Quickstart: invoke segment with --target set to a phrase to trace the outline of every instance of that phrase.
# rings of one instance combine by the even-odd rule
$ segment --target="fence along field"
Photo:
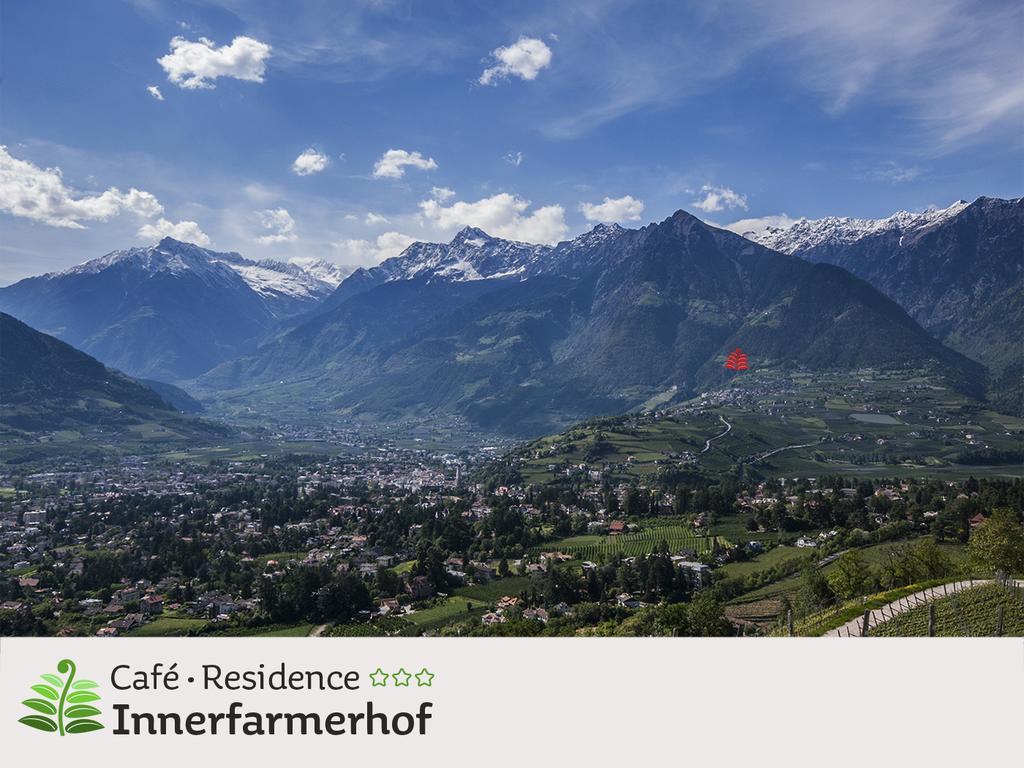
[[[1010,579],[957,581],[951,582],[938,579],[855,599],[795,621],[791,611],[782,620],[782,624],[770,633],[775,636],[886,637],[927,636],[1024,636],[1024,582]]]
[[[869,635],[888,637],[951,636],[966,637],[1024,636],[1024,587],[1002,583],[991,583],[961,591],[914,608],[879,624],[870,631]]]
[[[653,553],[664,541],[671,555],[689,549],[698,554],[709,551],[717,544],[723,547],[727,542],[720,537],[698,535],[687,525],[657,525],[640,531],[614,535],[583,535],[550,542],[532,549],[530,553],[535,555],[545,552],[562,552],[583,560],[596,560],[602,557],[607,559],[620,554],[624,556],[638,556]]]

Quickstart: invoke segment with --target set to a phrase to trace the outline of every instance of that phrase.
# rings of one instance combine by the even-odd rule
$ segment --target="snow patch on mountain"
[[[307,260],[299,259],[289,263],[299,266],[307,274],[323,283],[335,288],[350,274],[354,271],[354,267],[336,264],[323,260]]]

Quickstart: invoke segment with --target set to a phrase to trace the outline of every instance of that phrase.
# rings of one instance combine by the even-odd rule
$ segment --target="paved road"
[[[994,580],[957,581],[923,590],[899,599],[877,609],[871,611],[869,619],[869,637],[871,628],[920,605],[925,605],[935,600],[957,592],[991,583]],[[863,614],[856,619],[850,621],[838,628],[827,633],[827,637],[861,637],[863,626]],[[1017,586],[1024,586],[1024,581],[1017,581]]]
[[[719,439],[730,432],[732,428],[732,424],[728,422],[719,414],[720,421],[727,427],[724,431],[717,435],[706,440],[704,448],[699,453],[705,453],[710,449],[712,441]]]
[[[749,459],[750,463],[755,463],[780,452],[792,449],[811,447],[819,444],[825,440],[825,436],[818,440],[807,444],[791,445],[780,447],[754,456]]]

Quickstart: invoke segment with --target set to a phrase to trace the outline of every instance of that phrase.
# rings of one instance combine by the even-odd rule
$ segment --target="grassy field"
[[[711,532],[718,537],[740,545],[749,541],[758,541],[764,544],[775,543],[780,539],[792,535],[781,531],[750,531],[747,527],[746,523],[748,519],[752,519],[752,515],[744,512],[721,516],[711,525]]]
[[[572,555],[576,559],[595,561],[602,557],[607,559],[616,555],[631,556],[650,554],[663,542],[667,543],[670,554],[686,549],[700,553],[712,549],[714,539],[696,535],[691,527],[683,524],[670,524],[668,525],[653,525],[639,531],[617,535],[581,535],[558,540],[533,548],[531,554],[539,554],[545,552],[561,552]]]
[[[936,617],[936,636],[957,637],[991,637],[996,635],[998,607],[1003,607],[1003,636],[1024,637],[1024,593],[993,584],[969,589],[934,601]],[[913,637],[928,636],[929,606],[921,605],[873,628],[868,636],[895,637]]]
[[[743,577],[765,570],[779,564],[792,561],[811,561],[816,560],[812,550],[788,546],[778,546],[755,558],[745,561],[728,563],[715,571],[728,578]]]
[[[486,603],[492,603],[504,596],[517,596],[524,590],[528,590],[531,585],[535,585],[538,581],[528,576],[512,576],[501,579],[496,579],[486,584],[473,585],[459,588],[454,591],[455,597],[468,598]]]
[[[463,617],[465,615],[473,615],[467,609],[467,605],[471,609],[482,609],[487,607],[487,602],[471,598],[458,596],[445,598],[430,607],[418,610],[414,613],[402,616],[421,629],[435,627]]]

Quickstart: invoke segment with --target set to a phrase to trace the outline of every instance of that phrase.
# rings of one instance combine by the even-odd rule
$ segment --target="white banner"
[[[947,766],[1008,764],[1020,757],[1019,729],[1024,710],[1024,643],[1019,639],[986,640],[666,639],[65,639],[0,639],[0,737],[5,765],[148,766],[215,765],[225,760],[248,766],[345,764],[458,764],[491,766],[634,765],[653,759],[726,765],[777,763],[798,766],[926,765]]]

